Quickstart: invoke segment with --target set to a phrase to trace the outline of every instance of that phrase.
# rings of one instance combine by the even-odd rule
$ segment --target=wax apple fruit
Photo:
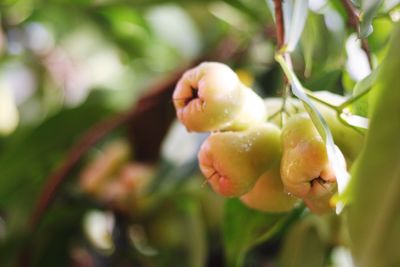
[[[329,203],[318,203],[321,199],[328,200],[332,196],[336,189],[336,177],[328,158],[325,144],[308,115],[304,113],[293,115],[286,123],[282,130],[282,137],[283,153],[281,165],[281,176],[286,191],[296,196],[304,199],[306,204],[316,213],[322,213],[329,210]]]
[[[213,190],[222,195],[230,197],[242,195],[250,190],[254,185],[259,177],[268,169],[279,161],[281,153],[280,140],[280,130],[275,125],[268,123],[263,123],[240,132],[220,132],[212,133],[205,141],[202,145],[198,155],[200,168]]]
[[[262,123],[267,120],[267,113],[263,99],[258,96],[252,89],[244,86],[242,86],[242,97],[243,103],[240,110],[231,123],[225,130],[243,130],[258,124]]]
[[[122,140],[118,140],[112,142],[106,146],[102,152],[98,155],[85,167],[80,176],[80,184],[82,189],[89,194],[98,195],[105,183],[107,183],[110,177],[114,175],[117,170],[125,163],[129,160],[130,154],[130,148],[128,143]]]
[[[299,201],[298,199],[285,192],[280,175],[279,166],[278,164],[263,174],[258,180],[253,188],[247,193],[240,198],[243,203],[250,208],[265,212],[285,212],[290,210],[294,208]]]
[[[227,66],[221,63],[211,62],[204,62],[198,66],[185,72],[178,82],[173,95],[173,100],[178,118],[185,126],[190,131],[195,131],[199,132],[210,131],[239,129],[243,129],[255,122],[262,122],[265,118],[265,111],[260,98],[250,91],[241,83],[236,73]]]

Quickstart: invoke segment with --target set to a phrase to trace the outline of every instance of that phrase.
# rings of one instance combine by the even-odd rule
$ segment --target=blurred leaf
[[[386,266],[396,266],[400,264],[400,255],[398,251],[398,242],[400,238],[400,214],[398,205],[400,201],[400,141],[399,137],[400,127],[399,115],[400,111],[400,61],[398,55],[398,49],[400,45],[400,24],[397,24],[387,56],[380,68],[377,80],[372,92],[371,113],[370,129],[367,136],[365,147],[352,171],[353,177],[349,193],[353,200],[353,204],[349,212],[349,228],[352,239],[352,248],[355,259],[357,265],[365,267]]]
[[[313,91],[321,91],[321,90],[334,92],[337,93],[341,93],[337,90],[341,88],[338,86],[338,82],[340,79],[342,71],[340,69],[336,69],[336,70],[321,72],[315,75],[311,78],[306,81],[305,80],[304,86],[309,89]]]
[[[306,77],[310,76],[312,71],[313,65],[313,54],[315,53],[316,39],[318,35],[317,33],[318,31],[318,24],[316,23],[315,14],[309,12],[309,14],[305,24],[303,33],[301,37],[301,46],[304,57],[305,69],[304,74]],[[312,88],[314,87],[309,87]]]
[[[364,131],[368,129],[369,125],[369,121],[368,118],[361,116],[351,114],[343,113],[341,115],[340,113],[340,118],[344,121],[349,125],[359,128],[364,134]]]
[[[152,43],[152,35],[146,21],[141,13],[140,13],[130,6],[118,5],[117,6],[105,7],[97,9],[91,10],[88,13],[94,22],[98,24],[99,28],[103,31],[104,35],[116,43],[119,47],[135,56],[142,56],[145,54],[147,46]]]
[[[347,70],[343,69],[342,73],[341,82],[342,85],[345,92],[349,94],[351,93],[352,95],[354,87],[356,83],[351,76]]]
[[[264,3],[266,3],[262,0],[250,1],[230,0],[223,0],[233,6],[237,9],[242,13],[246,15],[250,19],[255,22],[259,23],[263,21],[267,10]]]
[[[330,0],[328,4],[329,6],[339,13],[343,20],[346,20],[348,15],[343,5],[343,4],[342,0]]]
[[[167,193],[172,192],[178,187],[184,184],[188,177],[190,177],[199,172],[197,157],[190,160],[179,166],[176,165],[168,161],[164,161],[160,162],[158,170],[154,178],[154,181],[151,186],[149,191],[152,193]]]
[[[361,0],[361,11],[362,11],[360,27],[360,38],[364,38],[371,34],[373,30],[372,25],[372,21],[378,9],[383,1],[381,0]]]
[[[191,198],[190,197],[182,200],[180,205],[184,206],[186,217],[186,224],[187,228],[185,233],[190,233],[190,238],[187,239],[188,243],[187,245],[188,249],[188,265],[195,267],[201,267],[205,266],[205,263],[207,251],[206,234],[204,222],[201,213],[201,206],[197,199]]]
[[[384,17],[383,18],[375,19],[374,20],[372,24],[374,29],[374,32],[369,36],[368,37],[368,45],[372,52],[377,53],[381,51],[387,44],[390,37],[391,32],[393,31],[393,27],[394,23],[393,22],[390,18]]]
[[[345,38],[346,36],[344,31],[333,31],[328,28],[325,22],[326,19],[324,15],[319,14],[309,11],[301,39],[301,48],[304,56],[305,66],[304,76],[312,78],[313,75],[330,70],[341,69],[345,50],[344,51]]]
[[[34,257],[32,266],[43,267],[53,267],[51,266],[66,267],[71,266],[70,260],[73,249],[71,241],[74,237],[82,236],[81,227],[83,217],[86,211],[91,207],[82,201],[74,201],[74,203],[57,203],[48,211],[40,228],[35,235]]]
[[[353,91],[353,98],[359,98],[358,100],[354,102],[351,106],[351,110],[356,114],[363,116],[367,116],[368,114],[368,97],[364,96],[363,95],[367,94],[369,90],[375,83],[379,72],[379,68],[375,68],[370,74],[360,81],[355,84]]]
[[[72,109],[63,110],[32,129],[20,129],[10,137],[7,144],[0,154],[0,210],[4,212],[7,226],[7,238],[13,238],[13,234],[23,231],[26,226],[27,217],[46,178],[78,137],[93,124],[110,113],[109,109],[97,102],[93,102],[89,100],[82,106]]]
[[[288,29],[284,29],[288,34],[285,35],[285,42],[287,46],[288,51],[294,51],[300,38],[302,34],[307,17],[308,13],[308,1],[306,0],[298,0],[293,2],[293,11],[291,15],[291,23]]]
[[[298,222],[291,228],[287,234],[282,248],[280,254],[280,267],[318,267],[325,266],[328,249],[327,244],[325,244],[318,230],[318,224],[322,223],[312,217],[308,217]]]
[[[225,250],[226,254],[227,266],[243,266],[244,260],[247,252],[254,246],[266,241],[278,233],[285,224],[291,219],[291,215],[297,215],[298,211],[294,211],[293,214],[281,213],[263,213],[250,209],[245,206],[237,199],[227,199],[225,205],[224,222],[223,229]]]

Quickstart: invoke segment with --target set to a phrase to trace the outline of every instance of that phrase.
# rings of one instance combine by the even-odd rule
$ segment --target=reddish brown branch
[[[348,24],[352,27],[358,32],[359,32],[359,22],[360,20],[358,11],[357,11],[353,5],[350,0],[341,0],[342,2],[342,4],[346,11],[348,18]]]
[[[360,18],[359,13],[355,8],[351,1],[352,0],[341,0],[342,4],[344,7],[347,13],[348,17],[348,23],[357,33],[359,36],[360,28]],[[368,59],[368,62],[371,69],[373,68],[371,54],[367,40],[363,38],[361,38],[361,47],[365,53]]]
[[[284,44],[284,35],[285,37],[284,22],[282,6],[282,0],[274,0],[275,14],[276,29],[277,41],[278,51]]]
[[[368,43],[366,39],[361,39],[361,47],[365,53],[367,57],[369,65],[371,70],[373,69],[373,66],[371,54]]]

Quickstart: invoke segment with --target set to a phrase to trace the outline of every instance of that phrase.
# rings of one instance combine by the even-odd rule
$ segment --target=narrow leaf
[[[318,230],[318,225],[325,222],[318,221],[313,217],[308,217],[296,223],[289,231],[285,238],[280,255],[280,267],[315,267],[324,266],[326,255],[328,249],[327,244],[325,244]]]
[[[372,33],[373,29],[372,24],[372,20],[376,13],[379,7],[383,1],[381,0],[362,0],[361,5],[362,14],[360,26],[360,36],[361,38],[365,38]]]
[[[287,35],[286,33],[287,39],[287,49],[288,51],[292,51],[295,49],[303,31],[305,23],[307,18],[308,12],[308,1],[306,0],[298,0],[294,2],[292,17],[291,22],[291,23],[288,29],[286,29]]]
[[[361,116],[344,113],[343,113],[340,115],[343,120],[344,120],[350,125],[356,127],[364,129],[368,129],[369,123],[369,119]]]
[[[223,230],[224,238],[224,244],[228,266],[243,266],[244,260],[247,252],[254,246],[266,241],[280,231],[289,221],[298,216],[300,209],[296,210],[289,214],[283,213],[264,213],[253,210],[246,207],[237,199],[230,199],[226,201],[225,209]]]
[[[400,237],[400,212],[398,204],[400,203],[400,141],[399,137],[400,127],[399,115],[400,111],[400,60],[398,56],[398,48],[400,44],[400,24],[397,24],[388,53],[381,66],[376,83],[371,92],[373,96],[371,106],[370,128],[367,135],[365,147],[352,171],[353,175],[350,194],[353,198],[353,203],[350,210],[349,227],[353,245],[352,250],[357,266],[369,267],[382,266],[398,266],[400,262],[400,255],[398,251],[398,241]]]
[[[378,68],[373,71],[367,76],[356,84],[353,90],[353,93],[354,91],[353,97],[356,98],[368,92],[369,90],[375,82],[377,78],[377,75],[379,71],[379,68]]]

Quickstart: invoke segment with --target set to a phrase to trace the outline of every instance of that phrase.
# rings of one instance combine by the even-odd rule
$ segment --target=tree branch
[[[284,44],[284,38],[285,34],[284,25],[284,21],[282,7],[282,0],[274,0],[275,14],[276,30],[277,38],[277,42],[278,50],[281,49]]]
[[[357,33],[359,36],[360,28],[360,18],[359,13],[355,8],[352,3],[351,0],[341,0],[342,4],[344,7],[347,13],[348,17],[348,23]],[[363,38],[361,38],[361,47],[365,53],[367,57],[371,71],[373,67],[371,54],[367,40]]]

